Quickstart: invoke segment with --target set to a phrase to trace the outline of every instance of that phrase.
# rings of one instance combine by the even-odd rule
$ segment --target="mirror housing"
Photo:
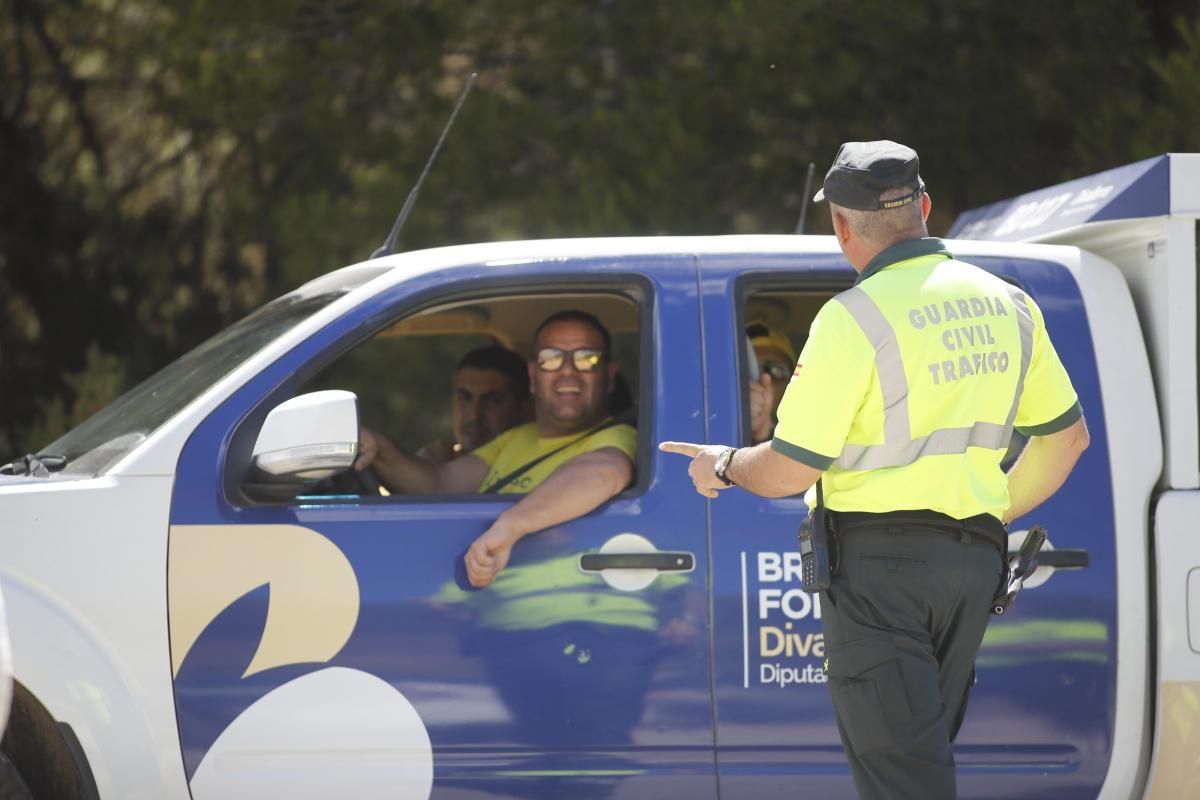
[[[288,400],[271,410],[264,421],[253,447],[247,493],[259,498],[277,500],[293,497],[306,487],[351,468],[358,453],[359,425],[356,394],[342,390],[326,390],[301,395]]]

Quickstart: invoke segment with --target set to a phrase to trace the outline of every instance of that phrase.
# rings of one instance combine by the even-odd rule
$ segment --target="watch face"
[[[714,466],[715,475],[729,486],[733,483],[725,474],[734,452],[734,448],[728,448],[720,454]]]

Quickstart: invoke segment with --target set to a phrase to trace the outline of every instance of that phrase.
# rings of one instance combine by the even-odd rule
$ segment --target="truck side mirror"
[[[335,475],[351,467],[358,453],[359,426],[356,394],[342,390],[326,390],[304,394],[288,400],[271,410],[264,421],[253,448],[249,478],[244,488],[254,498],[267,500],[290,499],[312,484]]]

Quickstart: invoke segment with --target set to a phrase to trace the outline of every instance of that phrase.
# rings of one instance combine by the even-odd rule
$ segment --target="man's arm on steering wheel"
[[[370,467],[389,491],[410,494],[440,494],[471,493],[477,491],[487,474],[488,468],[486,462],[476,456],[468,454],[444,464],[436,464],[405,453],[386,437],[363,427],[360,433],[360,452],[353,468],[360,471]]]

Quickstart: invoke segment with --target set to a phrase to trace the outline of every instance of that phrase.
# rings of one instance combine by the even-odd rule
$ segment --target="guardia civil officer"
[[[840,564],[821,603],[827,668],[841,738],[858,792],[864,798],[954,798],[956,787],[952,742],[962,721],[977,655],[1002,574],[1007,522],[1028,512],[1059,489],[1090,440],[1077,396],[1046,332],[1041,311],[1027,294],[982,270],[955,259],[941,240],[928,236],[925,223],[932,204],[921,179],[916,151],[892,141],[843,143],[814,201],[829,201],[833,227],[844,255],[859,273],[853,287],[828,301],[818,314],[780,406],[773,441],[745,449],[666,442],[660,448],[694,457],[689,470],[698,492],[711,499],[730,484],[772,498],[805,491],[808,505],[815,506],[817,479],[840,542]],[[1014,427],[1032,437],[1015,466],[1006,475],[1000,465]]]

